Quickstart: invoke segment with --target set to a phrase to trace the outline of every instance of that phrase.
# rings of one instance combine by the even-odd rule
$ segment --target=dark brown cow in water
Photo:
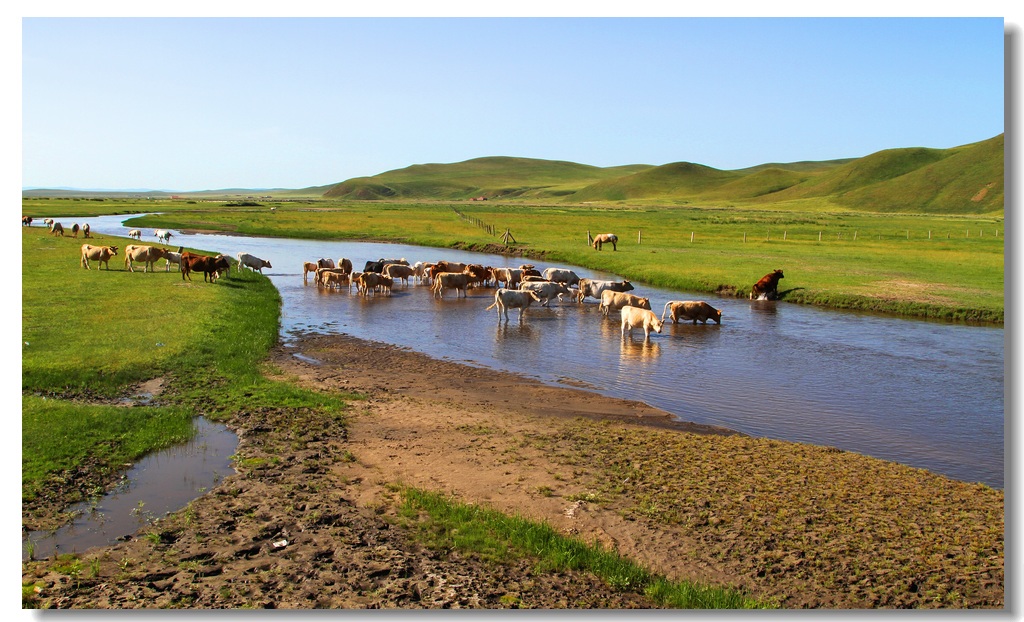
[[[750,294],[750,299],[767,300],[778,300],[777,286],[780,279],[784,278],[782,269],[777,269],[761,278],[753,287]]]

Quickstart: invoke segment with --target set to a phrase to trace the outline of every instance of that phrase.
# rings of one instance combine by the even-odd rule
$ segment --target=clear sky
[[[1004,24],[1001,15],[991,18],[28,18],[22,19],[22,186],[130,189],[298,188],[328,184],[416,164],[500,155],[571,161],[599,166],[689,161],[727,170],[767,163],[858,157],[892,147],[946,148],[987,139],[1004,131]]]

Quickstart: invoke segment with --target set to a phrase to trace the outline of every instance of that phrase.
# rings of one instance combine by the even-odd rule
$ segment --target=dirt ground
[[[546,522],[562,532],[605,545],[665,576],[738,588],[784,607],[862,608],[881,607],[1003,607],[1003,492],[838,450],[749,438],[723,429],[680,423],[670,414],[639,402],[617,400],[571,387],[554,387],[520,376],[443,361],[389,345],[336,335],[310,336],[271,353],[271,376],[319,390],[357,392],[367,399],[354,401],[346,422],[305,424],[294,412],[266,408],[239,416],[231,424],[240,435],[239,472],[190,505],[130,540],[84,553],[76,570],[47,560],[23,563],[23,580],[38,585],[25,606],[72,608],[198,607],[203,608],[652,608],[642,595],[617,591],[585,573],[537,572],[529,561],[505,565],[423,547],[394,520],[400,484],[446,493],[460,500]]]

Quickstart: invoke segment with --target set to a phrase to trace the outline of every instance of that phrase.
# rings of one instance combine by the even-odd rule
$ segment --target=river
[[[632,293],[649,297],[658,316],[668,300],[705,300],[723,312],[722,325],[669,324],[646,343],[641,335],[622,340],[617,319],[602,318],[596,301],[552,303],[551,308],[531,307],[521,323],[515,310],[507,324],[485,309],[493,300],[493,289],[471,290],[467,299],[435,299],[423,285],[396,286],[392,296],[366,298],[343,292],[327,292],[302,281],[302,263],[322,257],[349,257],[358,271],[367,260],[402,256],[412,262],[446,259],[513,268],[529,259],[395,244],[246,237],[175,232],[170,243],[233,255],[241,250],[271,261],[273,268],[263,269],[282,295],[281,338],[287,343],[303,332],[338,333],[398,345],[452,361],[525,374],[549,383],[564,383],[616,397],[643,401],[685,420],[730,428],[750,435],[829,446],[918,467],[953,478],[1004,487],[1004,328],[923,321],[660,289],[637,283]],[[126,215],[84,219],[95,233],[127,236]],[[618,280],[619,276],[568,266],[582,277]],[[153,229],[144,229],[143,243],[154,243]],[[799,274],[787,274],[787,281],[799,282]],[[554,264],[533,261],[540,270]]]

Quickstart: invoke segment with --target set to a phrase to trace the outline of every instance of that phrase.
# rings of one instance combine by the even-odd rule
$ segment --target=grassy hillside
[[[526,195],[535,196],[556,196],[569,194],[598,180],[617,177],[648,168],[644,165],[603,168],[569,162],[507,157],[485,157],[452,164],[420,164],[371,176],[351,179],[330,188],[323,196],[334,199],[428,198],[449,200],[470,199],[478,196],[507,198]]]

